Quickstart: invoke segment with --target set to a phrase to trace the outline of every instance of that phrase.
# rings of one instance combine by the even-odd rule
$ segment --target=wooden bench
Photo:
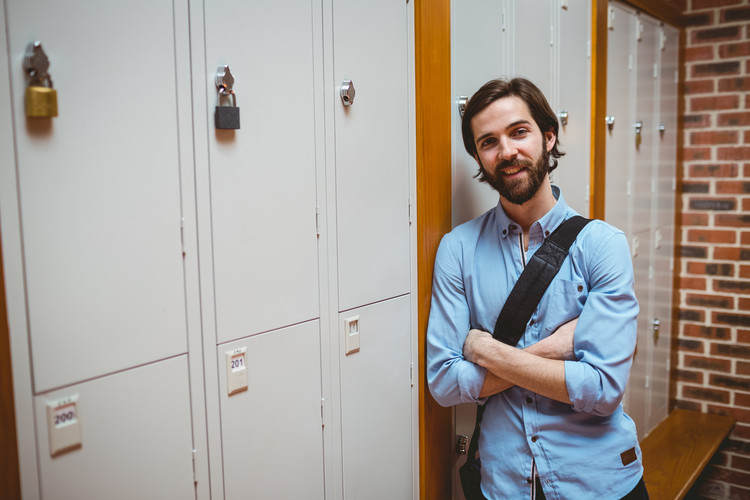
[[[700,474],[734,426],[735,421],[732,417],[678,409],[673,412],[640,442],[643,458],[644,478],[650,498],[654,500],[668,500],[684,498]]]

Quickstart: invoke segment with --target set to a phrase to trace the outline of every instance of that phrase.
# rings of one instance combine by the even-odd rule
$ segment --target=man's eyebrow
[[[511,129],[520,125],[531,125],[531,121],[523,119],[520,119],[508,125],[505,129]],[[484,139],[493,135],[492,131],[476,137],[475,143],[480,143]]]

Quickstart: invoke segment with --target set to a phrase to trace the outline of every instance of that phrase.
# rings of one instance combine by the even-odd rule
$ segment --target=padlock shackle
[[[226,86],[221,85],[218,92],[219,96],[218,98],[219,100],[218,104],[221,106],[221,102],[223,97],[227,97],[231,96],[232,100],[232,103],[233,107],[237,107],[236,100],[236,96],[234,91],[232,90],[227,91],[225,87]]]

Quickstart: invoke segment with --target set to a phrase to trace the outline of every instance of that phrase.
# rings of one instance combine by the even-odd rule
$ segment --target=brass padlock
[[[30,86],[26,88],[25,101],[26,117],[39,118],[49,118],[58,116],[57,97],[57,93],[55,89],[50,87],[34,86]]]
[[[52,80],[48,72],[49,61],[41,46],[41,42],[38,41],[28,45],[23,64],[27,74],[28,84],[25,96],[25,107],[27,117],[36,118],[50,118],[58,116],[57,93],[53,87]]]

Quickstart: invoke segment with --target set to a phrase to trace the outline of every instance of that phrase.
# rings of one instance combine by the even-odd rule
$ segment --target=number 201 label
[[[244,352],[242,355],[236,356],[231,359],[231,370],[232,372],[236,372],[245,368],[244,357],[245,359]]]

